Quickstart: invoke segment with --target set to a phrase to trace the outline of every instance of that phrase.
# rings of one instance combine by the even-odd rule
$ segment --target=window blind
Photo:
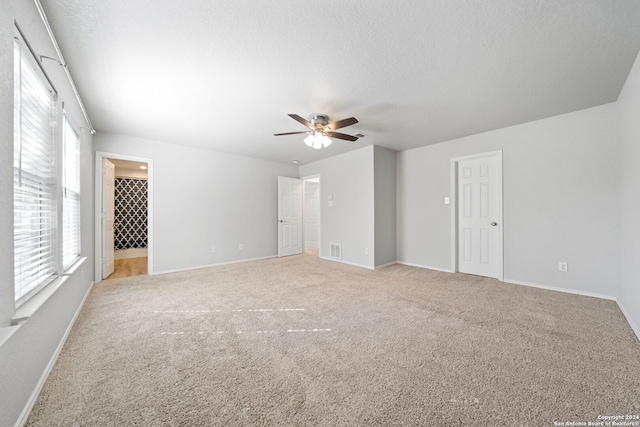
[[[55,120],[53,91],[39,69],[35,60],[26,46],[16,36],[14,44],[14,238],[15,298],[17,305],[55,278],[56,270],[56,227],[57,221],[55,149],[54,144],[54,127]]]
[[[72,265],[77,259],[80,253],[80,192],[79,147],[79,138],[65,113],[64,118],[63,139],[64,143],[63,148],[63,205],[62,258],[63,268],[66,269]]]

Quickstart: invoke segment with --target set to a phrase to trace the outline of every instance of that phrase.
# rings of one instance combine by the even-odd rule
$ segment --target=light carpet
[[[162,275],[125,278],[96,283],[28,420],[29,426],[126,426],[305,425],[538,426],[553,426],[555,422],[596,422],[599,416],[640,414],[640,343],[613,301],[507,284],[492,279],[396,265],[373,271],[324,260],[308,254]]]

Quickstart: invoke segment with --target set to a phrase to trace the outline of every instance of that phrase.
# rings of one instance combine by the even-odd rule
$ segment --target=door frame
[[[473,160],[490,157],[496,157],[498,165],[497,176],[497,184],[496,193],[499,197],[498,224],[496,228],[498,233],[498,280],[504,281],[504,230],[503,221],[504,217],[503,210],[503,162],[502,149],[494,151],[452,158],[451,161],[451,196],[450,200],[451,206],[451,272],[458,272],[458,206],[458,172],[459,164],[464,161]]]
[[[95,283],[102,281],[102,220],[101,216],[102,208],[102,190],[103,180],[102,159],[128,160],[147,164],[147,192],[147,239],[148,275],[153,275],[153,216],[153,159],[149,158],[100,151],[96,151],[95,183],[94,232],[95,237],[94,256],[94,279]]]
[[[304,183],[305,181],[317,178],[318,180],[319,203],[318,204],[318,257],[320,257],[322,247],[321,238],[322,220],[321,222],[322,202],[322,181],[321,174],[316,174],[305,176],[300,178],[303,182],[303,213],[304,211]],[[303,254],[306,249],[304,245],[305,240],[304,231],[304,225],[303,227]],[[304,217],[303,222],[304,224]]]

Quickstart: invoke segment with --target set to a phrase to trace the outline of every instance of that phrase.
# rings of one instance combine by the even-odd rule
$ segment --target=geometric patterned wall
[[[147,248],[147,179],[121,178],[115,178],[115,198],[114,245],[116,250],[132,248]]]

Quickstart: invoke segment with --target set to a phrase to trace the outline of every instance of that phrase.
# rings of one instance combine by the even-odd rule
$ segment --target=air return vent
[[[331,243],[330,246],[330,257],[334,259],[341,259],[341,244],[335,243]]]

